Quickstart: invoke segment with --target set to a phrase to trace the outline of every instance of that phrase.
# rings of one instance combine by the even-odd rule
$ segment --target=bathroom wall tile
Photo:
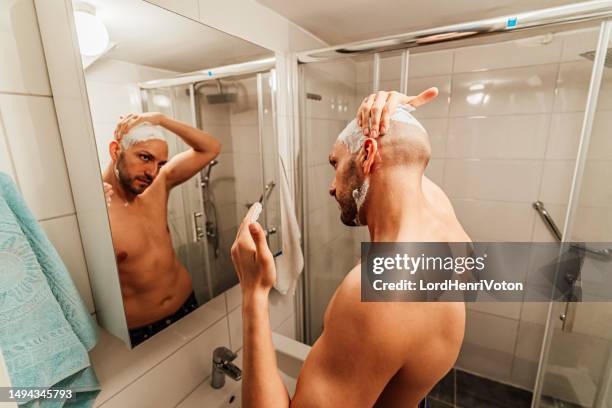
[[[539,36],[530,37],[505,42],[465,47],[459,48],[455,50],[455,56],[453,73],[463,72],[489,70],[534,65],[538,65],[557,62],[560,56],[563,44],[562,40],[551,35],[541,35]]]
[[[313,118],[306,121],[306,126],[305,143],[307,151],[307,165],[315,165],[328,164],[328,157],[338,136],[347,124],[347,122],[340,120],[334,120]]]
[[[416,53],[411,53],[409,59],[409,70],[408,74],[409,78],[413,78],[426,76],[450,74],[452,72],[453,58],[454,50],[444,50],[438,51]]]
[[[171,358],[166,359],[150,369],[121,392],[103,404],[104,407],[152,406],[175,406],[211,373],[211,362],[213,350],[219,346],[227,346],[229,342],[226,319],[222,319],[209,328],[204,332],[174,352]]]
[[[558,87],[554,107],[554,112],[564,112],[583,111],[585,110],[591,75],[593,66],[591,61],[585,60],[580,61],[570,62],[560,64]],[[612,109],[612,74],[610,70],[604,69],[597,105],[597,110],[608,110]]]
[[[56,117],[52,99],[47,97],[18,96],[14,95],[0,95],[0,113],[3,119],[22,194],[30,208],[38,219],[42,219],[74,213],[74,209]]]
[[[567,61],[582,60],[585,58],[580,55],[585,52],[596,50],[600,24],[595,24],[594,27],[578,30],[574,30],[564,33],[557,34],[563,41],[563,49],[561,59],[561,61]]]
[[[553,105],[556,79],[557,75],[557,64],[542,65],[453,75],[452,94],[450,112],[450,116],[468,116],[506,114],[521,114],[551,112]]]
[[[314,249],[327,244],[336,238],[346,230],[340,220],[340,211],[333,198],[334,202],[330,202],[315,209],[308,214],[311,220],[316,220],[317,227],[310,230],[307,237],[309,247]]]
[[[519,319],[521,310],[522,302],[499,302],[492,299],[489,301],[482,301],[485,299],[481,299],[477,302],[472,302],[467,304],[467,308],[472,311],[487,313],[491,315],[517,320]]]
[[[329,194],[329,188],[334,179],[334,169],[328,164],[314,166],[309,168],[309,173],[307,178],[308,188],[307,192],[308,196],[308,208],[310,212],[324,205],[329,200],[334,200]]]
[[[577,211],[571,234],[572,239],[594,242],[612,242],[612,210],[610,206],[602,207],[590,207],[579,205]]]
[[[118,338],[112,336],[103,329],[99,330],[100,340],[96,347],[89,353],[93,366],[102,385],[102,391],[97,400],[98,405],[118,394],[131,394],[131,390],[127,393],[125,388],[145,375],[154,367],[158,367],[165,361],[172,361],[178,350],[182,350],[186,344],[192,344],[194,339],[210,337],[211,341],[217,341],[219,345],[229,345],[228,324],[225,317],[226,310],[223,294],[213,299],[176,323],[130,351]],[[209,331],[211,327],[221,325],[224,329],[221,335]],[[201,355],[199,351],[191,356]],[[209,353],[205,358],[211,358]]]
[[[279,325],[275,331],[280,334],[295,340],[296,338],[296,327],[295,314],[292,314],[289,318]]]
[[[608,182],[612,176],[612,160],[588,160],[586,163],[580,191],[580,205],[587,207],[609,207],[612,202],[612,184]]]
[[[500,382],[509,382],[511,377],[512,364],[513,360],[513,356],[511,352],[505,352],[484,347],[464,340],[455,368],[475,373]],[[496,328],[496,332],[502,330],[501,328]],[[494,360],[495,364],[490,363]],[[490,333],[488,331],[483,333]]]
[[[610,136],[610,129],[612,129],[612,111],[598,110],[593,123],[593,127],[589,144],[588,156],[588,160],[612,160],[612,139]]]
[[[608,347],[608,341],[603,339],[570,332],[562,332],[556,328],[554,334],[554,341],[550,351],[543,393],[547,395],[552,395],[563,400],[585,406],[592,405],[603,368],[606,361],[602,356],[606,355]]]
[[[272,290],[269,296],[270,308],[269,306],[270,318],[270,323],[272,330],[276,330],[288,317],[295,313],[295,295],[281,295],[278,291]]]
[[[92,81],[87,81],[87,90],[92,117],[97,122],[117,123],[120,119],[120,117],[130,113],[138,113],[142,111],[137,94],[137,89],[135,85],[123,84],[116,84]]]
[[[419,119],[423,118],[440,117],[447,117],[448,115],[451,98],[451,75],[444,75],[440,76],[432,76],[413,78],[409,78],[408,83],[408,95],[416,95],[428,88],[435,86],[439,89],[439,94],[437,98],[425,105],[420,106],[413,114]]]
[[[240,285],[236,285],[226,291],[225,294],[227,305],[228,313],[241,305],[242,301],[242,294],[241,290]]]
[[[359,61],[355,63],[356,81],[358,83],[367,83],[372,81],[371,67],[372,65],[371,59],[367,59],[365,60]]]
[[[531,241],[531,233],[535,217],[535,212],[529,203],[518,203],[494,201],[458,199],[451,199],[452,203],[456,213],[457,217],[472,240],[476,241],[527,242]]]
[[[0,116],[0,172],[3,172],[9,175],[16,182],[16,178],[14,172],[14,167],[8,146],[6,138],[3,131],[2,119]]]
[[[0,66],[0,92],[28,93],[42,95],[51,95],[44,53],[42,47],[34,5],[32,0],[8,0],[0,3],[0,18],[2,29],[2,36],[0,36],[0,60],[4,61]]]
[[[425,129],[426,129],[430,139],[431,149],[431,157],[434,158],[446,157],[447,132],[448,124],[448,118],[421,118],[419,121]]]
[[[436,184],[440,186],[442,185],[444,172],[445,160],[441,159],[431,158],[425,170],[425,176],[432,180]]]
[[[514,352],[516,337],[518,330],[518,321],[514,319],[510,319],[476,311],[468,310],[466,316],[466,328],[464,342],[470,344],[506,353],[512,355]],[[483,337],[482,333],[488,333]]]
[[[545,151],[550,119],[548,115],[506,115],[502,116],[468,117],[451,118],[448,132],[447,157],[498,159],[543,159]]]
[[[608,302],[586,302],[576,304],[576,315],[572,329],[572,332],[607,340],[612,340],[612,314]],[[586,260],[585,263],[590,262],[593,260]]]
[[[556,113],[551,115],[551,120],[550,135],[547,142],[546,155],[546,159],[554,159],[575,160],[577,156],[581,133],[582,124],[584,116],[584,112],[576,112],[574,113]]]
[[[242,308],[238,307],[231,312],[227,316],[229,328],[229,334],[230,346],[233,351],[236,351],[242,348],[243,342],[243,337],[242,326],[243,322],[242,317]]]
[[[547,204],[567,205],[574,173],[575,162],[572,160],[549,160],[544,162],[544,166],[542,176],[542,184],[539,196],[540,200]]]
[[[77,288],[81,297],[90,313],[95,312],[86,264],[81,243],[77,220],[75,215],[71,215],[63,217],[47,220],[40,223],[47,236],[61,257]]]
[[[456,198],[471,198],[489,200],[497,200],[523,202],[533,202],[538,196],[538,189],[543,164],[539,161],[529,160],[447,159],[446,164],[444,183],[444,188],[449,197]]]

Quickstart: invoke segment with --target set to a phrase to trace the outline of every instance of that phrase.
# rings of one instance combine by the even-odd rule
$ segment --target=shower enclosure
[[[201,305],[238,283],[229,252],[238,227],[250,205],[260,199],[265,205],[259,222],[268,230],[268,240],[273,253],[280,250],[280,204],[278,191],[275,187],[278,180],[278,153],[275,123],[276,107],[274,58],[252,62],[210,69],[173,78],[151,81],[140,84],[144,112],[158,111],[199,128],[219,139],[222,145],[221,154],[195,177],[171,191],[168,209],[168,220],[174,247],[179,259],[190,273],[196,297]],[[189,147],[170,132],[166,132],[171,157]]]
[[[437,29],[299,54],[301,146],[300,157],[305,262],[304,295],[304,340],[311,345],[321,333],[324,309],[346,273],[359,261],[360,242],[369,240],[367,229],[343,227],[336,204],[327,192],[334,174],[326,159],[338,134],[352,117],[364,97],[377,90],[398,90],[412,95],[434,85],[441,91],[437,99],[414,112],[430,134],[433,154],[425,174],[446,191],[463,226],[474,241],[554,242],[558,241],[612,242],[612,56],[610,39],[612,2],[595,1],[515,16]],[[612,407],[612,393],[608,392],[612,370],[612,303],[516,303],[468,303],[465,341],[455,368],[430,394],[442,406]],[[558,227],[558,237],[542,217],[545,213]],[[612,261],[605,268],[612,274]]]

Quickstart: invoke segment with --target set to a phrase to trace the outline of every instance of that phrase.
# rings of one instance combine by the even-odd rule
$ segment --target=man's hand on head
[[[160,125],[164,115],[158,112],[146,112],[148,113],[136,114],[129,114],[126,116],[121,116],[119,121],[114,132],[114,136],[116,141],[120,142],[123,137],[133,128],[138,125],[146,122],[152,125]]]
[[[390,125],[390,117],[395,111],[398,105],[408,104],[416,108],[433,100],[438,94],[438,90],[435,86],[422,92],[416,96],[408,96],[395,91],[380,91],[370,95],[363,100],[358,110],[356,117],[358,124],[362,129],[364,136],[375,138],[386,133]]]

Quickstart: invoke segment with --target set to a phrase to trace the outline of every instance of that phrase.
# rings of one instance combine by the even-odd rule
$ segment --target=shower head
[[[606,55],[604,63],[605,68],[612,68],[612,48],[608,48],[606,51]],[[587,59],[591,61],[594,61],[595,55],[595,50],[590,51],[586,52],[580,54],[580,56]]]
[[[236,102],[237,97],[237,93],[224,93],[223,88],[222,82],[218,78],[217,81],[218,94],[207,94],[206,97],[208,104],[215,104],[232,103]]]
[[[209,179],[210,181],[210,176],[213,165],[214,166],[218,164],[218,160],[215,160],[215,159],[210,162],[209,163],[207,167],[207,172],[205,177],[204,178],[204,179],[207,183]]]

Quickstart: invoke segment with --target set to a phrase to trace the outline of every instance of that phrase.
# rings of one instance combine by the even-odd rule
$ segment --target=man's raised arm
[[[221,145],[219,141],[209,134],[198,129],[157,112],[150,112],[142,114],[131,114],[121,120],[115,132],[116,139],[120,139],[122,135],[127,133],[130,129],[142,123],[147,122],[153,125],[161,126],[175,134],[192,148],[175,155],[163,166],[160,172],[165,178],[167,188],[169,189],[186,181],[196,174],[218,155],[221,149]]]

